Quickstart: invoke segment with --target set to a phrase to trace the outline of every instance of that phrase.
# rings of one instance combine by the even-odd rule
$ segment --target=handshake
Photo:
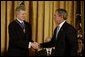
[[[40,48],[40,44],[36,42],[32,42],[34,43],[31,43],[31,47],[34,49],[39,49]]]

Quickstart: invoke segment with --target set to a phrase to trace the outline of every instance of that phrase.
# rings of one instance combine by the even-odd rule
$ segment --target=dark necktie
[[[23,21],[21,24],[22,29],[25,29],[25,26]]]
[[[24,33],[25,31],[25,25],[23,21],[21,24],[21,26],[23,30]]]
[[[20,25],[22,29],[25,29],[25,25],[24,22],[20,23],[17,19],[16,22]]]

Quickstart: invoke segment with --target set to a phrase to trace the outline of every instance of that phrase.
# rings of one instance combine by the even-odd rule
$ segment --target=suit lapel
[[[61,28],[59,32],[59,33],[63,31],[65,31],[63,30],[67,28],[65,27],[67,23],[66,21]]]
[[[24,32],[21,26],[20,27],[20,23],[17,19],[15,20],[20,30]],[[26,29],[26,28],[25,27],[25,29]]]
[[[65,31],[66,27],[65,27],[67,23],[68,22],[65,22],[58,33],[58,34],[57,38],[61,38],[60,37]]]

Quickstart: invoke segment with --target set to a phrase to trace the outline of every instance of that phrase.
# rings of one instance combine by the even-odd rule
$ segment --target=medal
[[[23,32],[25,32],[25,29],[23,29]]]

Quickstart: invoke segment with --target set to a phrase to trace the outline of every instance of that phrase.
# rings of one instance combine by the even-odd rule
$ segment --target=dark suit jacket
[[[31,40],[32,36],[31,25],[28,23],[24,21],[25,27],[25,32],[24,34],[23,30],[19,24],[19,21],[17,20],[12,21],[9,25],[9,45],[8,52],[8,56],[26,56],[28,52],[28,49],[29,41],[33,41]]]
[[[77,34],[75,28],[74,30],[74,26],[73,28],[70,24],[69,25],[66,21],[61,28],[58,34],[57,40],[56,37],[56,33],[57,27],[54,31],[54,33],[52,38],[51,41],[45,43],[41,43],[41,47],[45,47],[43,48],[47,47],[51,47],[55,46],[55,54],[53,55],[58,56],[68,56],[66,55],[71,56],[75,56],[76,54],[76,50],[77,46],[76,48],[77,44],[76,46],[77,39],[76,41],[77,37]]]

